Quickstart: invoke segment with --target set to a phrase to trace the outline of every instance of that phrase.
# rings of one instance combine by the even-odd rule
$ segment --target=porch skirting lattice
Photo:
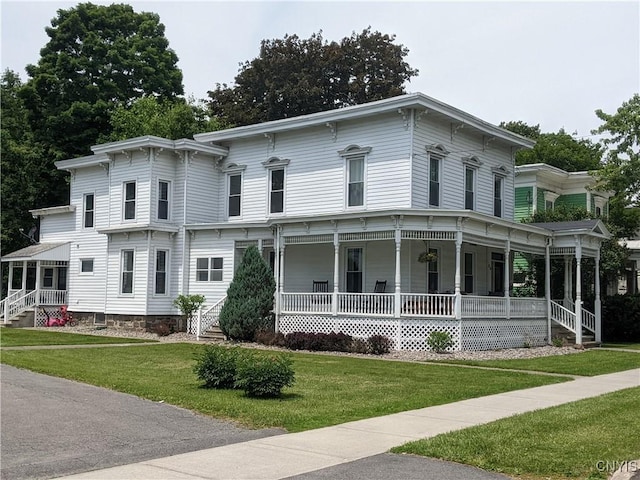
[[[545,319],[526,318],[522,319],[432,319],[403,317],[399,319],[358,317],[347,317],[317,314],[313,315],[284,314],[279,317],[279,331],[285,334],[293,332],[307,332],[322,333],[341,332],[358,338],[367,338],[373,335],[382,335],[388,337],[393,343],[393,348],[397,350],[420,351],[428,351],[426,339],[432,331],[445,331],[451,335],[454,345],[447,351],[472,350],[483,350],[529,346],[540,346],[546,344],[547,324]]]

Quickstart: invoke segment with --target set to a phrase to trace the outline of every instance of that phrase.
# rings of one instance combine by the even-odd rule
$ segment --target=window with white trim
[[[120,294],[133,294],[134,265],[134,250],[129,249],[121,251],[121,283]]]
[[[345,177],[346,181],[345,190],[345,206],[348,208],[365,206],[366,186],[366,156],[371,150],[370,146],[363,148],[356,145],[352,145],[338,152],[345,160]]]
[[[94,271],[94,259],[92,258],[83,258],[81,259],[80,260],[80,274],[92,274]]]
[[[125,220],[135,220],[136,216],[136,182],[135,181],[131,182],[124,182],[124,201],[123,206],[124,214],[123,216]]]
[[[465,201],[464,208],[470,210],[474,210],[475,206],[475,183],[476,171],[473,167],[465,166]]]
[[[429,257],[433,259],[427,262],[427,273],[428,293],[437,293],[439,289],[438,259],[438,249],[428,248]]]
[[[236,217],[241,215],[241,205],[242,183],[242,173],[232,174],[228,175],[228,217]]]
[[[270,178],[269,187],[270,191],[269,202],[269,209],[270,213],[283,213],[284,209],[284,184],[285,172],[284,168],[270,170]]]
[[[441,204],[441,188],[442,164],[445,157],[448,153],[447,149],[441,144],[426,145],[427,157],[428,179],[428,205],[431,207],[439,207]]]
[[[158,197],[157,216],[158,220],[169,220],[170,192],[170,187],[171,185],[169,181],[159,180],[158,185]]]
[[[155,273],[154,277],[155,281],[154,292],[157,295],[165,295],[168,293],[167,284],[168,277],[167,272],[168,260],[169,252],[166,250],[156,250],[155,269]]]
[[[493,196],[494,200],[494,216],[498,217],[502,217],[503,213],[503,207],[504,185],[504,177],[500,175],[494,175],[494,192]]]
[[[83,228],[93,228],[95,219],[95,197],[93,193],[89,193],[84,195],[83,202]]]
[[[42,287],[46,289],[53,289],[54,285],[54,269],[52,268],[44,268],[43,271]]]
[[[215,257],[207,258],[196,258],[196,281],[202,282],[213,281],[223,281],[223,257]]]

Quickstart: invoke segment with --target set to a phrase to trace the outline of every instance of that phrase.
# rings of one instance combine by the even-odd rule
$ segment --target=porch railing
[[[462,316],[465,317],[479,318],[484,317],[493,317],[497,316],[506,317],[507,311],[507,303],[505,297],[495,297],[475,296],[465,295],[461,297],[462,302],[461,307]]]
[[[587,310],[582,309],[582,327],[594,333],[595,333],[596,329],[596,322],[595,315]]]
[[[281,311],[288,313],[332,313],[332,293],[281,293]]]
[[[382,315],[387,316],[394,315],[394,294],[372,294],[350,293],[338,293],[338,306],[337,311],[339,314],[360,315]]]
[[[401,294],[401,316],[418,316],[441,317],[453,317],[455,314],[455,294]]]
[[[36,305],[38,291],[34,290],[23,295],[9,303],[5,311],[7,315],[6,321],[7,321],[18,315],[28,309]]]
[[[551,319],[556,322],[562,325],[566,328],[576,334],[576,317],[575,313],[564,307],[555,301],[551,301]]]
[[[547,314],[547,301],[543,298],[519,297],[510,297],[510,315],[513,317],[542,317],[546,318]]]
[[[10,320],[21,313],[37,305],[50,306],[58,306],[67,304],[67,290],[62,290],[40,289],[27,292],[24,290],[12,291],[10,295],[3,300],[0,305],[1,313],[4,323],[9,323]]]
[[[67,302],[67,290],[61,290],[39,289],[39,305],[65,305]]]
[[[17,299],[21,297],[25,294],[25,290],[10,290],[9,295],[4,299],[0,303],[0,314],[3,319],[6,324],[11,318],[9,314],[10,307]]]

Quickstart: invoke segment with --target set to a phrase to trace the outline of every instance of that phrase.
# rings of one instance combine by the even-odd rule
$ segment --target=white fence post
[[[197,313],[196,333],[197,340],[200,340],[201,329],[202,311],[202,306],[200,306]]]

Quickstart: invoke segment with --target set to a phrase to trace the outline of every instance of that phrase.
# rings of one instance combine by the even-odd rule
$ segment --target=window
[[[211,258],[196,258],[196,281],[206,282],[207,281],[223,281],[223,257],[213,257]]]
[[[54,286],[54,269],[52,268],[44,268],[43,270],[43,274],[42,287],[48,289],[52,289]]]
[[[134,250],[123,250],[121,254],[121,294],[132,294],[133,292],[134,259]]]
[[[440,167],[441,159],[436,157],[430,157],[429,164],[429,206],[440,206]]]
[[[284,208],[284,168],[280,169],[270,170],[270,213],[282,213]]]
[[[136,182],[128,182],[124,184],[124,220],[131,220],[135,219],[136,215]]]
[[[242,174],[233,174],[228,176],[228,216],[230,217],[241,216],[241,201],[242,179]]]
[[[439,287],[438,283],[438,253],[436,249],[429,248],[428,252],[431,258],[435,258],[427,263],[427,271],[428,293],[434,293],[438,292]]]
[[[464,292],[469,294],[473,292],[474,290],[473,257],[473,253],[464,253]]]
[[[601,217],[602,215],[602,211],[601,207],[596,206],[595,209],[595,213],[597,217]]]
[[[465,204],[464,208],[469,210],[473,210],[475,205],[475,169],[470,167],[465,167]]]
[[[545,209],[546,211],[550,211],[554,209],[554,202],[547,200],[545,202]]]
[[[496,175],[494,177],[494,216],[501,217],[503,209],[503,184],[504,180],[502,176]]]
[[[164,250],[156,250],[155,275],[155,289],[154,291],[156,295],[167,295],[167,265],[168,251]]]
[[[361,156],[347,159],[348,177],[348,201],[347,205],[350,207],[364,205],[364,156]]]
[[[94,228],[94,218],[95,208],[94,201],[95,199],[94,194],[85,194],[83,204],[83,224],[84,228]]]
[[[161,180],[158,184],[158,205],[157,218],[160,220],[169,220],[169,204],[170,186],[170,182]]]
[[[80,273],[93,273],[94,269],[94,259],[92,258],[86,258],[84,259],[80,259]]]
[[[347,248],[346,285],[347,292],[354,293],[362,293],[363,275],[363,249],[359,247],[357,248]]]
[[[495,292],[504,292],[505,274],[505,255],[501,253],[492,252],[491,255],[492,281],[492,290]]]

